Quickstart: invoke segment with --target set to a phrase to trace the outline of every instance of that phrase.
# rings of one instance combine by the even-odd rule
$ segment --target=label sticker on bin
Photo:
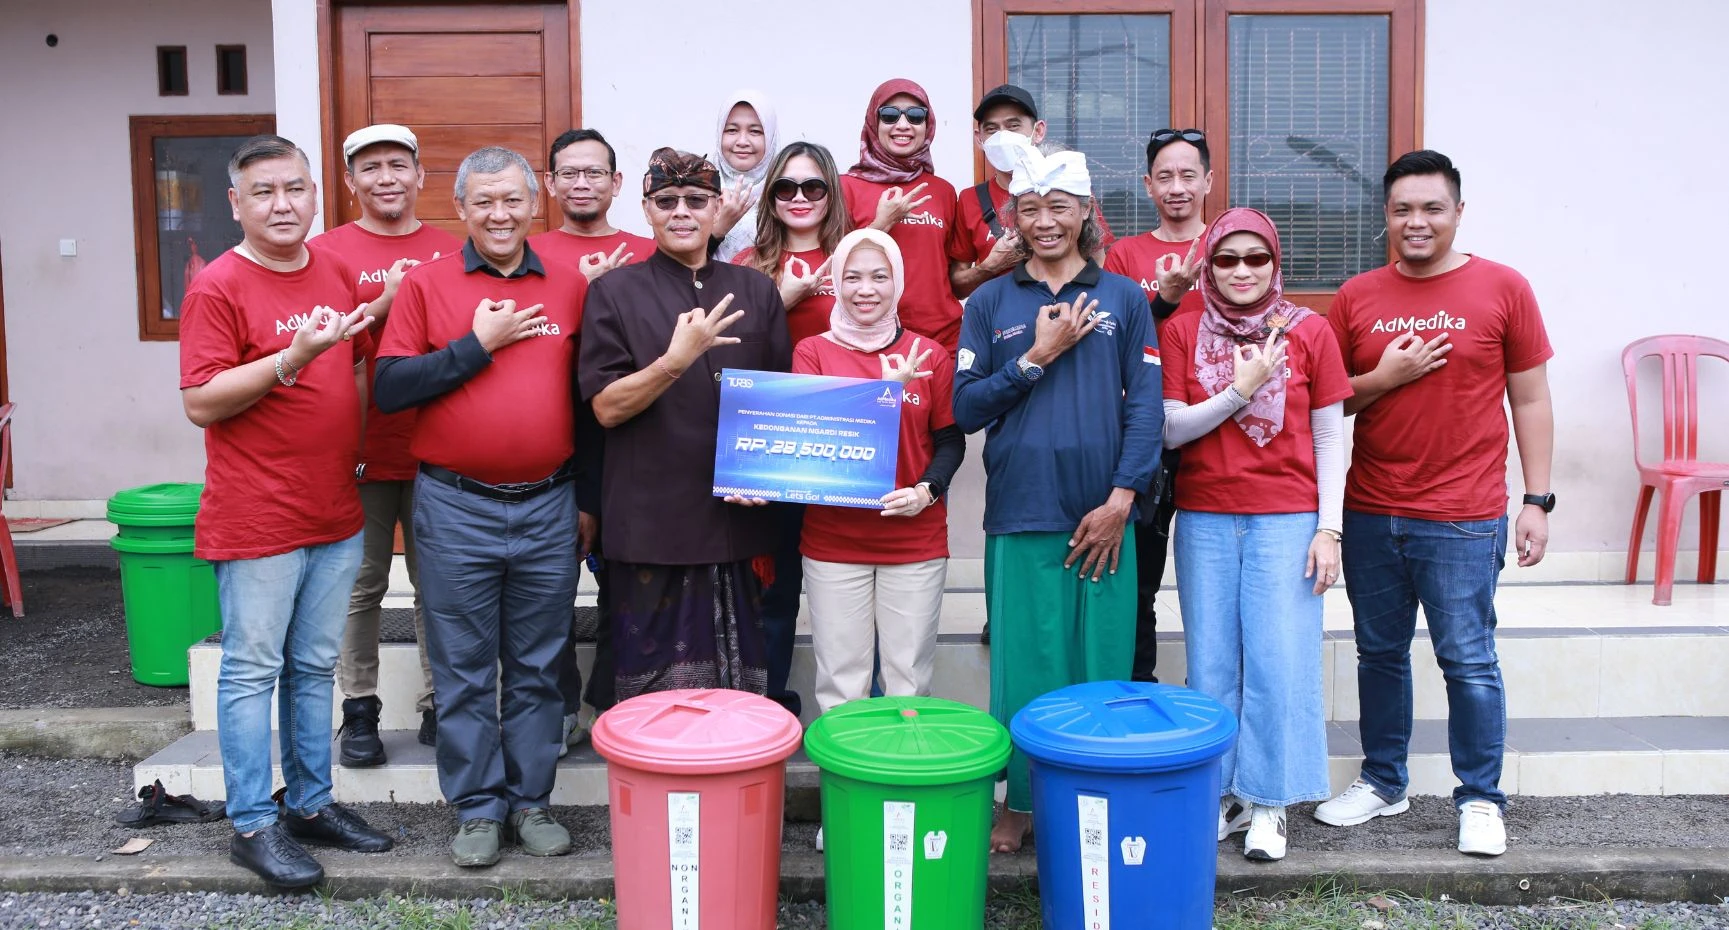
[[[1081,887],[1082,891],[1083,925],[1091,930],[1110,930],[1110,901],[1109,872],[1110,862],[1108,838],[1109,819],[1107,798],[1078,794],[1077,798],[1079,811]]]
[[[908,930],[911,926],[911,909],[915,804],[910,802],[884,801],[885,930]]]
[[[699,930],[699,904],[700,794],[693,792],[672,792],[667,795],[670,850],[671,912],[673,930]]]
[[[1121,846],[1124,864],[1130,866],[1139,866],[1143,864],[1147,845],[1145,838],[1140,836],[1124,837]]]
[[[946,831],[929,831],[924,838],[924,857],[928,860],[939,860],[943,857],[948,837]]]

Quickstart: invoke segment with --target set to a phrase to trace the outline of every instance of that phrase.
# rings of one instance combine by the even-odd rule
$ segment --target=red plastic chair
[[[0,564],[3,568],[3,595],[15,618],[24,617],[22,586],[19,573],[19,564],[9,525],[5,524],[4,516],[0,513]],[[11,447],[11,423],[16,404],[8,403],[0,407],[0,486],[3,486],[4,476],[10,473]]]
[[[1635,341],[1623,351],[1622,361],[1633,422],[1635,460],[1641,483],[1628,550],[1626,584],[1635,583],[1644,528],[1654,492],[1660,495],[1656,558],[1654,605],[1671,605],[1677,553],[1684,507],[1691,496],[1700,496],[1699,583],[1715,582],[1722,490],[1729,486],[1729,463],[1698,461],[1699,415],[1699,358],[1714,357],[1729,362],[1729,342],[1693,335],[1659,335]],[[1663,426],[1663,460],[1649,464],[1639,453],[1640,424],[1636,369],[1640,360],[1652,355],[1661,359]]]

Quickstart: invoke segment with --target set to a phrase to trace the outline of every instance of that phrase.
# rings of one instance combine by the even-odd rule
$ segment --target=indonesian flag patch
[[[1160,349],[1154,346],[1145,346],[1143,354],[1143,362],[1149,364],[1158,365],[1162,365],[1160,357]]]

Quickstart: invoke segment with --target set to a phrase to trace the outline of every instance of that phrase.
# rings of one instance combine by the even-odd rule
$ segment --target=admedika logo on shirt
[[[908,215],[901,220],[901,224],[914,225],[926,225],[944,228],[944,221],[940,218],[927,213],[917,213]]]
[[[275,334],[280,335],[295,332],[307,325],[311,317],[311,311],[290,315],[287,319],[275,321]]]
[[[1457,330],[1462,331],[1466,329],[1466,319],[1456,318],[1443,310],[1425,318],[1419,318],[1414,316],[1396,317],[1389,319],[1377,320],[1370,332],[1375,333],[1407,331],[1416,332],[1443,330]]]

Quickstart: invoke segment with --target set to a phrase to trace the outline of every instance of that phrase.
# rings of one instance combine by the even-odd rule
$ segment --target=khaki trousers
[[[804,591],[810,610],[816,669],[816,698],[823,713],[841,704],[870,696],[873,661],[880,653],[883,692],[890,696],[929,696],[948,559],[895,565],[845,564],[804,558]]]
[[[414,589],[414,625],[422,675],[416,705],[418,711],[433,709],[433,695],[418,577],[418,567],[412,517],[414,481],[373,481],[358,486],[365,516],[362,564],[351,593],[338,670],[339,686],[345,698],[376,696],[378,687],[379,643],[383,599],[388,590],[396,524],[402,523],[408,573]]]

